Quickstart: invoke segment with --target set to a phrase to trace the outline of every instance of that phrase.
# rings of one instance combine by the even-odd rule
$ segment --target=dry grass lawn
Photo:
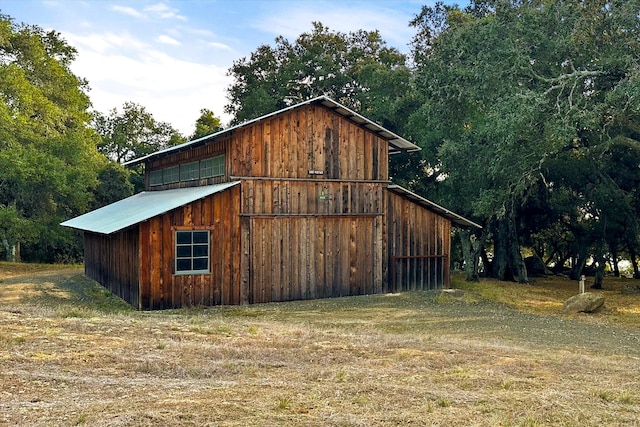
[[[577,284],[563,279],[540,280],[529,285],[454,282],[461,289],[451,292],[421,292],[235,307],[147,312],[134,311],[83,275],[79,267],[34,266],[0,263],[0,426],[405,426],[629,426],[640,425],[640,294],[623,294],[620,289],[633,281],[606,281],[606,309],[595,315],[566,315],[559,312],[562,302],[577,291]]]

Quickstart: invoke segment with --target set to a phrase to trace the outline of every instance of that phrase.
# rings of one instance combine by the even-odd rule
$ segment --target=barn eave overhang
[[[374,133],[389,143],[389,155],[407,152],[421,151],[421,148],[402,137],[355,112],[326,96],[320,96],[245,122],[223,130],[176,146],[170,147],[124,163],[125,166],[132,166],[172,154],[178,153],[187,149],[192,149],[204,144],[229,136],[236,130],[245,126],[265,120],[282,113],[310,104],[320,104],[343,116],[349,120]]]
[[[475,228],[482,229],[482,226],[451,211],[429,200],[398,185],[393,184],[388,186],[388,190],[407,198],[420,205],[437,213],[450,220],[454,224],[460,227],[467,228]]]

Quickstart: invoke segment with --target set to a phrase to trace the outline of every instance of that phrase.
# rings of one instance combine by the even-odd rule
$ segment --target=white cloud
[[[112,10],[131,16],[138,18],[142,18],[145,16],[144,15],[132,7],[115,5],[111,7]]]
[[[188,20],[186,17],[180,14],[178,9],[172,8],[163,3],[159,3],[157,4],[145,7],[144,10],[155,13],[162,19],[170,19],[172,18],[184,21]]]
[[[175,46],[180,46],[181,44],[180,42],[173,38],[169,36],[165,35],[160,35],[157,39],[160,43],[167,44]]]
[[[287,10],[273,8],[252,23],[254,27],[262,31],[284,36],[293,41],[301,34],[312,30],[312,22],[320,22],[331,30],[346,33],[361,29],[368,31],[379,30],[383,40],[402,51],[406,50],[406,42],[411,39],[414,32],[408,25],[407,15],[389,7],[377,6],[375,2],[367,3],[358,3],[342,5],[335,3],[330,3],[331,7],[327,7],[328,3],[324,2],[310,2],[298,3],[292,7],[291,3],[283,2],[287,6]]]
[[[231,47],[225,44],[217,42],[207,42],[207,45],[214,48],[218,49],[231,51],[232,49]]]
[[[226,67],[176,59],[160,51],[152,49],[146,44],[129,36],[118,38],[111,34],[95,34],[82,37],[73,35],[67,38],[83,42],[75,44],[79,52],[77,59],[72,65],[73,72],[80,77],[89,77],[90,95],[95,110],[105,113],[114,108],[121,108],[124,102],[130,101],[139,103],[152,113],[156,120],[168,122],[186,136],[193,132],[195,122],[202,108],[209,108],[226,123],[231,119],[222,112],[227,99],[222,95],[232,81],[226,74]],[[122,42],[137,48],[126,53],[113,47]],[[101,43],[96,42],[101,39],[105,40]]]

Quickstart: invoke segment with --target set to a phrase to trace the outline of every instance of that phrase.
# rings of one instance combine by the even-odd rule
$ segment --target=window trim
[[[198,228],[196,229],[178,229],[174,230],[174,275],[190,275],[211,274],[211,230],[204,228]],[[194,246],[204,246],[204,242],[194,242],[193,237],[194,233],[206,233],[207,238],[206,241],[206,256],[194,256]],[[178,237],[179,233],[191,233],[190,243],[179,243]],[[202,260],[206,258],[206,269],[194,269],[193,264],[196,259]],[[180,270],[177,264],[181,261],[188,260],[190,261],[191,269],[187,270]],[[179,248],[185,248],[190,247],[190,256],[178,256]]]

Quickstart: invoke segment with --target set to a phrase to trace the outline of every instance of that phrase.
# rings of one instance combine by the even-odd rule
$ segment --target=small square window
[[[198,230],[175,231],[175,274],[200,274],[209,273],[209,264],[210,244],[209,231]]]

